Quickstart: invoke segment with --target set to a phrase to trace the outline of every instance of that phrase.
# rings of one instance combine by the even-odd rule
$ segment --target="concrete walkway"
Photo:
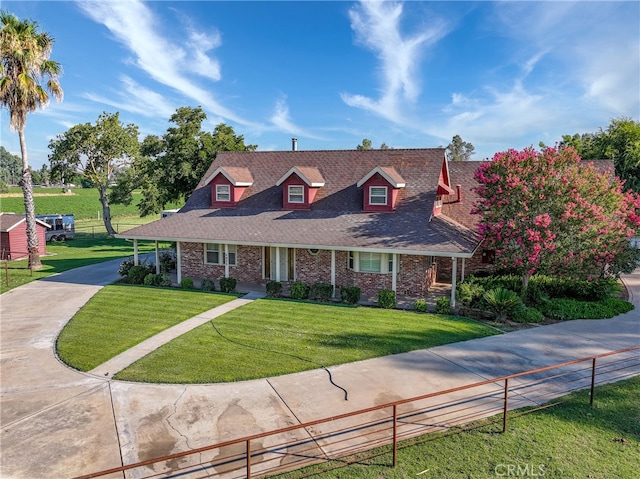
[[[55,356],[55,339],[64,325],[101,287],[117,279],[118,260],[71,271],[25,285],[0,296],[0,444],[1,452],[0,477],[12,479],[50,477],[65,478],[153,458],[210,444],[406,398],[472,383],[495,377],[640,344],[640,270],[624,278],[637,309],[612,319],[597,321],[574,321],[338,366],[330,368],[335,381],[349,391],[349,400],[345,402],[343,392],[330,385],[325,371],[317,370],[260,380],[208,385],[169,385],[130,383],[111,380],[110,375],[131,359],[98,368],[91,374],[77,372],[61,364]],[[520,397],[530,402],[536,399],[524,393]]]

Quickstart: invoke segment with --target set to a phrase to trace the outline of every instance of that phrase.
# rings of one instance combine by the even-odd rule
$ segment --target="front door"
[[[290,248],[278,247],[265,247],[264,261],[265,277],[271,280],[280,282],[292,280],[294,276],[293,268],[294,262],[293,258],[294,250]]]

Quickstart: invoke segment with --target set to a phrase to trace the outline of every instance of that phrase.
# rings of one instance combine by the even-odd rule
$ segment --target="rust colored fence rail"
[[[253,435],[77,477],[74,479],[86,479],[103,476],[141,478],[249,478],[286,471],[317,463],[348,462],[347,458],[382,446],[391,447],[392,459],[390,466],[396,466],[398,442],[434,432],[446,432],[478,420],[502,415],[502,431],[507,431],[509,410],[530,407],[529,412],[554,405],[553,400],[577,390],[590,389],[590,404],[594,401],[595,386],[628,378],[640,374],[640,346],[628,348],[578,359],[457,387]]]

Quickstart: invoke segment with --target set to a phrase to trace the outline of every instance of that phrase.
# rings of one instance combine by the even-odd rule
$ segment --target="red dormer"
[[[363,187],[363,210],[366,212],[373,212],[394,211],[396,204],[397,196],[400,189],[405,187],[406,183],[397,171],[392,167],[376,167],[371,171],[357,183],[357,187]]]
[[[213,208],[234,207],[239,202],[245,190],[253,184],[253,178],[248,168],[240,167],[218,167],[210,176],[204,184],[211,184],[211,204]]]
[[[448,162],[445,160],[443,163],[440,173],[438,181],[438,185],[436,195],[436,200],[434,204],[433,212],[434,216],[438,216],[442,210],[442,200],[444,195],[450,195],[456,192],[451,188],[450,184],[450,180],[448,166]]]
[[[277,181],[276,186],[282,186],[283,202],[283,209],[310,209],[319,188],[324,186],[325,182],[323,177],[317,167],[306,167],[294,166]]]

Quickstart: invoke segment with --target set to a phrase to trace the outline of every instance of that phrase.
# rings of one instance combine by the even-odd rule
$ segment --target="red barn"
[[[4,213],[0,213],[0,259],[5,260],[13,260],[28,257],[28,248],[26,228],[26,217],[24,214]],[[46,229],[50,226],[36,218],[38,241],[39,239],[39,254],[42,256],[46,254]]]

